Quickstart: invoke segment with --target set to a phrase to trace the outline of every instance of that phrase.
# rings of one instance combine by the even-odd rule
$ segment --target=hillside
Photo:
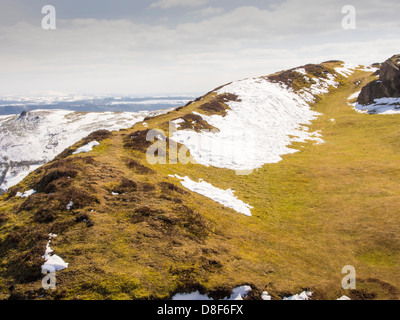
[[[330,61],[317,65],[308,65],[263,77],[234,82],[216,89],[186,105],[164,114],[148,118],[128,129],[112,132],[103,130],[95,132],[64,151],[52,161],[36,170],[0,198],[0,299],[169,299],[177,293],[199,292],[218,299],[230,296],[233,289],[247,284],[252,290],[247,298],[259,299],[266,290],[275,300],[308,290],[313,292],[312,299],[336,299],[344,295],[354,299],[398,299],[400,284],[399,268],[400,256],[399,176],[400,118],[396,115],[365,114],[357,112],[349,103],[355,102],[354,94],[376,78],[374,69],[347,65],[339,61]],[[51,248],[69,267],[57,272],[57,289],[47,291],[41,288],[43,257],[50,237]],[[145,140],[150,129],[160,130],[159,148],[154,154],[160,163],[166,143],[166,163],[150,164],[146,152],[154,143]],[[357,289],[348,291],[341,288],[342,267],[353,264],[357,271]],[[76,153],[78,149],[94,141],[92,152]],[[188,163],[176,162],[174,157],[178,149]]]
[[[52,160],[66,148],[77,142],[92,132],[100,129],[113,131],[128,127],[142,120],[147,116],[163,113],[159,111],[125,112],[80,112],[64,110],[33,110],[22,112],[18,115],[6,115],[0,116],[0,129],[1,133],[0,148],[0,194],[21,181],[32,171],[44,164]]]

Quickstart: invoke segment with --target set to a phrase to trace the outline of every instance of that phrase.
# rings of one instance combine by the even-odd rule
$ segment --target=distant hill
[[[147,116],[169,111],[113,112],[99,112],[95,113],[81,112],[76,112],[65,110],[34,110],[32,111],[24,111],[18,115],[0,116],[0,128],[1,132],[0,149],[0,195],[9,188],[21,181],[32,171],[53,159],[66,148],[72,145],[92,132],[102,129],[106,129],[112,131],[131,126],[135,123],[142,120]]]

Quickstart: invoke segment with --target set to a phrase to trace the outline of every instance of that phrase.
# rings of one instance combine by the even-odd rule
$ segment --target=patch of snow
[[[299,73],[303,75],[307,75],[307,73],[305,69],[303,68],[298,68],[294,70],[294,71]]]
[[[294,295],[289,297],[286,297],[282,300],[309,300],[312,296],[312,292],[307,291],[303,291],[302,293]]]
[[[349,96],[348,100],[352,100],[357,99],[360,93],[361,93],[361,89],[360,91],[356,92]]]
[[[362,67],[361,69],[358,70],[368,72],[373,72],[373,73],[379,70],[379,68],[370,66],[366,67]]]
[[[52,160],[60,153],[67,148],[96,130],[104,130],[115,131],[124,128],[129,128],[137,122],[143,121],[145,117],[167,112],[167,109],[162,112],[150,112],[146,111],[138,112],[94,112],[90,113],[67,111],[69,110],[35,110],[29,111],[23,119],[19,119],[20,115],[10,116],[0,123],[0,129],[3,135],[0,147],[0,158],[8,157],[10,161],[16,162],[21,161],[38,161],[47,162]]]
[[[245,285],[245,286],[238,287],[234,289],[233,289],[232,293],[230,297],[223,300],[243,300],[251,291],[252,290],[250,286]]]
[[[338,300],[352,300],[350,298],[344,295],[343,296],[337,299]]]
[[[326,142],[322,139],[322,134],[321,130],[318,130],[310,134],[310,136],[315,142],[315,144],[322,144]]]
[[[66,207],[67,210],[70,210],[74,204],[73,200],[72,202],[71,200],[70,202]]]
[[[6,173],[3,183],[0,186],[2,189],[6,190],[19,183],[30,173],[42,166],[41,164],[39,165],[25,165],[22,167],[18,168],[14,168],[10,170]]]
[[[113,197],[114,196],[119,195],[119,193],[112,192]]]
[[[36,193],[36,190],[30,189],[32,190],[27,191],[23,193],[19,192],[17,192],[16,197],[27,198],[32,195]]]
[[[374,103],[367,105],[362,105],[358,103],[354,104],[353,105],[356,111],[360,112],[361,113],[376,114],[391,115],[396,114],[400,114],[400,98],[379,98],[381,99],[376,99],[375,98]]]
[[[196,291],[196,292],[191,293],[175,294],[172,298],[172,300],[195,300],[199,301],[204,300],[214,300],[206,295],[203,295],[198,292],[200,291]]]
[[[266,292],[263,292],[261,297],[263,301],[264,300],[272,300],[272,297],[267,293],[269,292],[264,291]]]
[[[192,191],[209,198],[216,202],[221,204],[238,212],[247,216],[251,216],[251,211],[252,207],[240,200],[234,195],[234,191],[230,189],[224,190],[217,188],[201,179],[199,182],[195,182],[186,176],[187,177],[182,177],[175,175],[174,177],[178,178],[181,182],[182,186]]]
[[[68,263],[64,262],[64,260],[58,256],[54,254],[50,254],[54,251],[50,248],[51,239],[57,237],[57,235],[53,234],[49,234],[50,239],[47,244],[44,256],[41,258],[45,259],[45,263],[41,266],[43,272],[44,271],[51,271],[51,272],[55,271],[59,271],[67,268],[68,267]]]
[[[301,95],[302,95],[304,99],[310,103],[314,102],[314,96],[319,95],[323,95],[328,93],[330,89],[330,87],[338,87],[339,83],[336,81],[336,76],[335,76],[331,74],[327,74],[328,79],[320,78],[312,78],[315,83],[311,85],[310,89],[304,88],[300,94]]]
[[[92,151],[93,147],[96,146],[100,145],[100,143],[96,141],[93,141],[77,149],[73,154],[86,153]]]
[[[198,292],[200,291],[198,291],[191,293],[177,294],[172,297],[172,300],[214,300],[206,295],[203,295]],[[250,286],[243,286],[233,289],[231,296],[227,298],[223,299],[224,300],[243,300],[249,293],[252,290]]]
[[[335,71],[343,76],[347,77],[351,75],[354,71],[360,67],[360,65],[353,64],[351,63],[346,63],[348,62],[344,63],[342,67],[339,67],[335,68]]]
[[[181,118],[177,119],[170,122],[173,123],[175,125],[176,129],[179,129],[180,128],[180,124],[185,122],[185,120]]]
[[[299,151],[289,147],[294,140],[291,136],[299,137],[295,141],[304,141],[313,139],[304,125],[308,125],[320,114],[310,109],[310,103],[316,100],[314,94],[320,94],[328,92],[331,85],[338,86],[332,74],[329,79],[320,80],[313,87],[298,94],[281,83],[273,83],[261,78],[247,79],[235,82],[220,89],[217,94],[229,93],[236,94],[242,101],[232,101],[226,102],[230,108],[226,116],[214,115],[209,116],[201,115],[204,120],[214,127],[219,129],[219,132],[196,132],[192,130],[180,130],[175,132],[171,138],[187,147],[196,162],[202,165],[230,169],[239,171],[257,169],[268,163],[276,163],[282,160],[281,156]]]

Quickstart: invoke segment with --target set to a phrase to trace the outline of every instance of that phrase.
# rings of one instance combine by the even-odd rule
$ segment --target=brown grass
[[[219,115],[226,116],[228,110],[230,109],[227,104],[228,102],[233,101],[239,102],[241,101],[238,97],[237,95],[229,93],[225,93],[216,96],[209,102],[207,102],[203,104],[199,107],[199,109],[209,115]]]
[[[159,185],[160,186],[163,193],[166,194],[171,194],[171,192],[176,192],[182,194],[188,194],[188,192],[172,183],[163,181],[164,182],[160,182]]]
[[[298,91],[306,88],[310,88],[312,84],[316,84],[313,78],[319,78],[326,79],[328,78],[327,73],[338,75],[334,69],[331,65],[337,65],[341,63],[340,61],[329,61],[321,64],[309,64],[299,67],[305,69],[308,78],[306,80],[305,76],[297,72],[293,69],[288,70],[276,73],[270,76],[266,77],[269,81],[282,83],[293,89],[294,91]]]
[[[135,182],[131,180],[124,178],[122,178],[120,182],[116,185],[114,185],[109,188],[106,188],[111,192],[112,192],[120,194],[136,192],[138,188],[138,184]]]
[[[142,152],[146,152],[147,150],[154,142],[150,141],[147,141],[147,137],[148,133],[151,130],[140,130],[142,131],[138,131],[132,132],[133,133],[127,135],[124,140],[124,148],[126,149],[138,151]]]
[[[135,173],[143,175],[153,174],[155,173],[153,170],[146,166],[142,165],[139,161],[131,159],[132,158],[124,158],[124,161],[126,165],[129,169],[132,169]]]

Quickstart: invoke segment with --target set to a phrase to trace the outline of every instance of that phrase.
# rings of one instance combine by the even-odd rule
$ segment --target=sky
[[[160,0],[130,1],[126,0],[0,0],[0,96],[12,95],[59,94],[120,95],[164,95],[205,93],[223,84],[240,79],[267,75],[274,72],[311,63],[318,63],[332,59],[367,65],[385,60],[395,54],[400,53],[400,1],[396,0]],[[42,8],[46,5],[52,5],[56,10],[56,30],[46,30],[42,28]],[[352,5],[356,10],[356,29],[343,29],[343,5]]]

